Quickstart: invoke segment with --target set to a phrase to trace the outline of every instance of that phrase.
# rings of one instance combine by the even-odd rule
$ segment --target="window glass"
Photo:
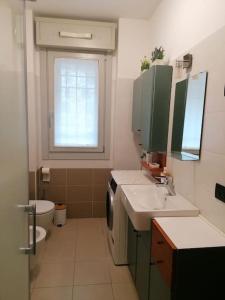
[[[98,60],[70,58],[56,58],[54,66],[54,147],[98,147],[99,141],[98,123],[99,115],[99,67]]]

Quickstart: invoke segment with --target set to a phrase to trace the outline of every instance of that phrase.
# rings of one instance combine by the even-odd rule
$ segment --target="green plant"
[[[150,68],[150,60],[146,58],[148,57],[145,56],[144,57],[141,61],[141,71],[145,70]]]
[[[165,54],[164,55],[165,50],[161,47],[157,48],[157,46],[152,53],[152,56],[151,61],[153,62],[157,59],[163,59]]]

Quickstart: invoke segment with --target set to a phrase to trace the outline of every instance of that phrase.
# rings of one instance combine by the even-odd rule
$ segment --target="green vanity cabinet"
[[[129,218],[128,223],[128,265],[129,269],[137,290],[140,300],[148,300],[149,288],[149,275],[150,253],[150,231],[146,231],[140,232],[135,230]]]
[[[217,230],[211,228],[205,221],[195,222],[196,229],[196,233],[191,229],[187,229],[193,222],[193,218],[197,218],[202,219],[199,217],[185,218],[190,220],[178,221],[177,225],[183,226],[184,234],[176,238],[176,234],[179,230],[173,230],[173,238],[164,231],[164,228],[168,229],[167,224],[171,225],[173,221],[170,221],[165,225],[162,220],[163,228],[157,220],[152,220],[151,245],[151,258],[150,267],[149,290],[149,300],[201,300],[224,299],[225,257],[225,243],[224,234],[220,235]],[[205,232],[208,233],[205,246],[198,244]],[[182,245],[186,245],[178,249],[173,242],[174,237]],[[209,243],[210,235],[212,238]],[[195,247],[196,242],[199,246]],[[176,228],[173,222],[173,228]],[[176,218],[171,217],[174,221]],[[198,227],[199,223],[202,228]],[[176,219],[182,219],[178,217]],[[193,240],[190,240],[195,236]]]
[[[141,76],[134,81],[133,98],[133,104],[132,127],[133,131],[141,133],[141,140],[140,142],[145,150],[149,152],[160,151],[165,152],[167,148],[168,129],[169,119],[170,99],[172,78],[172,66],[152,66],[149,70],[145,71]]]
[[[137,253],[136,274],[136,286],[140,300],[146,300],[148,299],[149,289],[149,275],[150,255],[150,232],[148,231],[144,231],[142,232],[138,232],[137,237],[138,237],[137,248]]]
[[[147,71],[142,75],[142,108],[141,117],[142,121],[141,136],[141,142],[143,147],[146,151],[151,152],[159,151],[166,152],[167,150],[168,131],[169,121],[170,99],[171,92],[172,74],[172,66],[153,66]]]
[[[137,133],[140,134],[141,130],[141,124],[142,126],[141,119],[141,108],[142,108],[141,104],[142,98],[141,100],[142,88],[142,77],[138,77],[134,82],[133,89],[133,102],[132,121],[132,130]]]
[[[152,265],[150,266],[150,270],[149,293],[149,299],[147,300],[170,300],[170,289],[166,284],[163,279],[157,265]]]

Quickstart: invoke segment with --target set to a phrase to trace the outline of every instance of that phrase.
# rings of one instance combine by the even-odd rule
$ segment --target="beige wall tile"
[[[105,202],[93,202],[93,217],[105,217],[106,215],[106,209]]]
[[[64,186],[57,186],[45,185],[39,187],[39,197],[42,199],[44,199],[52,201],[56,203],[65,203],[66,201],[66,187]]]
[[[80,185],[89,186],[91,185],[92,171],[91,169],[68,169],[68,185]]]
[[[110,174],[110,169],[93,169],[93,183],[94,187],[96,185],[106,185],[108,181]]]
[[[69,218],[76,218],[105,217],[105,210],[104,206],[107,189],[107,184],[111,169],[67,169],[53,168],[51,171],[51,183],[44,183],[39,180],[38,194],[37,199],[44,199],[59,203],[59,202],[68,204],[67,209],[67,214]],[[39,177],[40,170],[36,170]]]
[[[93,201],[95,202],[97,201],[101,201],[105,202],[107,190],[107,185],[96,185],[94,186],[93,187]]]
[[[90,218],[92,215],[92,202],[79,202],[77,203],[67,204],[67,214],[68,218]]]
[[[56,169],[52,168],[54,169],[50,169],[50,184],[53,185],[66,185],[67,181],[67,170],[65,169]]]
[[[68,186],[67,189],[67,203],[82,202],[91,202],[92,200],[92,190],[90,186]]]

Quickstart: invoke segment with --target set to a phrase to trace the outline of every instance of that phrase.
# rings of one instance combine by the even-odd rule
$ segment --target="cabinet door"
[[[129,218],[128,221],[128,251],[127,256],[128,262],[128,266],[134,282],[136,281],[136,269],[137,251],[137,232],[134,228]]]
[[[170,289],[166,284],[163,279],[157,266],[158,265],[151,265],[150,270],[150,276],[149,295],[149,300],[170,300]]]
[[[152,121],[150,125],[150,142],[148,150],[153,152],[156,151],[167,152],[168,129],[169,123],[170,99],[171,94],[172,72],[172,66],[155,66],[155,72],[154,93],[153,101],[152,108],[153,106],[152,113]]]
[[[138,77],[134,82],[133,89],[133,103],[132,122],[132,130],[137,133],[140,133],[141,129],[141,105],[142,107],[141,101],[142,101],[141,97],[142,91],[142,77]]]
[[[169,122],[170,99],[172,76],[172,66],[153,66],[147,71],[142,75],[142,108],[141,117],[142,121],[141,136],[141,141],[144,149],[149,152],[154,152],[159,151],[163,152],[167,151],[168,128]]]
[[[151,137],[150,136],[150,131],[152,119],[152,108],[154,92],[154,83],[155,69],[153,66],[151,69],[145,72],[142,76],[142,100],[141,121],[141,142],[143,146],[144,150],[148,151],[149,150]]]
[[[149,291],[149,275],[150,255],[150,232],[138,232],[137,253],[137,257],[136,278],[136,286],[140,300],[146,300],[148,299]]]

